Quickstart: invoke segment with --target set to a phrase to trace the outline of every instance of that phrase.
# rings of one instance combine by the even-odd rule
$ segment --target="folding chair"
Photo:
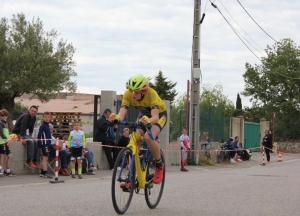
[[[52,172],[54,175],[55,171],[56,154],[55,149],[54,151],[50,151],[49,157],[48,158],[47,167],[47,171]]]

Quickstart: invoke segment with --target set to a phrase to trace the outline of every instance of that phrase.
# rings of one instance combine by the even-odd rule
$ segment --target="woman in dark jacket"
[[[272,136],[269,132],[269,130],[265,130],[265,135],[263,139],[262,144],[265,148],[264,149],[267,157],[267,161],[269,164],[270,160],[270,151],[271,151],[273,147],[272,142]]]
[[[115,145],[115,139],[110,133],[110,122],[106,119],[108,119],[111,113],[111,110],[109,109],[105,109],[102,116],[97,120],[95,132],[95,141],[98,142],[102,142],[102,145],[116,146]],[[114,166],[114,163],[118,153],[115,148],[102,146],[108,161],[110,169],[111,170],[113,170]],[[117,129],[117,124],[114,129],[115,132]],[[113,157],[112,155],[113,152]]]

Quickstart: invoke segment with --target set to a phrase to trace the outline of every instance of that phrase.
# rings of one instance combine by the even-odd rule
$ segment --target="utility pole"
[[[193,37],[191,67],[191,95],[190,104],[191,122],[189,126],[189,130],[191,133],[191,139],[192,147],[194,151],[194,161],[198,164],[196,155],[196,151],[198,147],[199,140],[200,112],[199,101],[200,103],[200,80],[201,76],[200,65],[200,24],[201,4],[201,0],[194,0],[194,16],[193,33]]]

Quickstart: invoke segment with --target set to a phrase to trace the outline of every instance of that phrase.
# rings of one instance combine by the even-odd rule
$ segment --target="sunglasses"
[[[131,90],[129,91],[133,94],[138,94],[142,93],[142,90],[136,91]]]
[[[1,117],[7,117],[9,115],[5,114],[2,114]]]

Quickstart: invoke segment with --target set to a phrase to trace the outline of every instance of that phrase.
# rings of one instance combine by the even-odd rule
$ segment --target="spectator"
[[[49,123],[51,120],[51,114],[48,112],[44,112],[43,115],[43,121],[39,128],[38,137],[37,135],[38,145],[41,151],[43,158],[41,164],[41,170],[40,177],[53,179],[51,178],[54,178],[48,174],[47,169],[47,164],[51,146],[51,140],[52,138],[50,130]]]
[[[272,136],[269,131],[270,130],[265,130],[265,136],[264,136],[262,144],[265,148],[264,148],[266,155],[267,159],[267,163],[270,163],[270,151],[271,151],[273,147],[272,140]]]
[[[117,154],[120,154],[118,153],[122,150],[120,149],[126,147],[129,143],[129,132],[130,132],[129,128],[124,128],[123,131],[123,133],[118,142],[117,146],[120,147],[122,147],[117,149]]]
[[[82,161],[81,163],[82,155],[83,151],[85,151],[86,141],[84,132],[81,129],[80,131],[81,124],[80,126],[80,122],[76,121],[73,124],[73,131],[71,131],[68,140],[68,147],[70,147],[72,156],[71,157],[71,166],[72,178],[74,178],[76,177],[75,172],[75,160],[77,160],[78,168],[78,178],[81,179],[82,179]]]
[[[225,145],[228,150],[229,150],[230,158],[230,162],[232,163],[236,162],[235,157],[236,152],[237,151],[233,150],[232,145],[233,139],[231,136],[228,141],[227,141]]]
[[[7,176],[12,177],[16,175],[10,170],[10,167],[12,159],[12,154],[9,148],[9,131],[7,121],[6,122],[9,113],[8,112],[6,109],[2,109],[1,111],[0,109],[0,168],[0,174],[4,174],[3,173]],[[6,167],[6,171],[3,170],[4,166],[4,162],[5,156],[7,156]]]
[[[232,151],[233,153],[232,152],[232,156],[234,152],[235,153],[233,157],[235,161],[237,161],[241,162],[242,160],[240,159],[242,152],[240,147],[239,146],[239,136],[235,136],[235,138],[231,145],[232,149],[232,150],[236,150],[237,151]]]
[[[201,145],[201,150],[203,148],[207,148],[208,143],[209,144],[211,148],[212,146],[212,144],[210,139],[209,138],[208,132],[204,132],[203,135],[203,141]]]
[[[110,134],[110,123],[108,120],[109,117],[111,113],[111,110],[109,109],[105,109],[102,116],[97,120],[95,132],[95,141],[98,142],[102,142],[103,145],[116,146],[115,145],[114,137]],[[109,164],[110,170],[113,170],[114,166],[114,163],[118,153],[115,148],[104,146],[103,147],[103,149],[107,158]],[[117,129],[117,125],[114,126],[114,131],[118,130]],[[112,155],[113,152],[113,157]]]
[[[25,164],[28,167],[32,169],[39,168],[40,168],[39,155],[39,149],[37,143],[33,138],[32,135],[36,118],[36,114],[38,110],[38,106],[31,106],[28,111],[27,111],[20,116],[17,120],[12,131],[12,133],[18,134],[19,137],[23,145],[27,145],[27,160]],[[29,129],[29,135],[25,134],[27,129]]]
[[[61,163],[61,167],[59,171],[59,175],[60,174],[64,176],[69,176],[69,172],[67,170],[68,164],[69,166],[71,156],[71,152],[70,152],[63,148],[62,143],[62,141],[60,141],[59,146],[59,156]],[[52,124],[50,123],[49,125],[52,139],[51,142],[52,145],[51,150],[51,156],[55,157],[55,151],[56,151],[55,147],[56,143],[56,139],[52,136],[54,128]]]
[[[88,163],[88,167],[87,174],[94,175],[95,175],[95,174],[94,170],[98,169],[94,166],[93,157],[94,155],[91,149],[90,148],[86,148],[85,155],[86,160],[87,158]]]
[[[189,171],[185,168],[186,164],[186,163],[188,152],[186,151],[190,150],[189,136],[187,134],[187,129],[186,127],[182,127],[182,135],[180,137],[181,154],[181,167],[180,171],[186,172]]]

